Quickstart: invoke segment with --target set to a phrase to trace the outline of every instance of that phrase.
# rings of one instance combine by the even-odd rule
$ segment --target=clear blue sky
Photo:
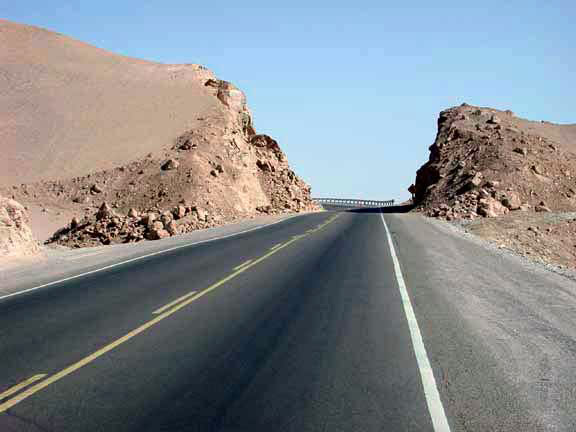
[[[406,187],[413,181],[415,170],[428,158],[428,146],[434,141],[438,111],[463,102],[511,110],[526,118],[564,123],[576,123],[576,1],[513,0],[509,1],[352,1],[243,1],[197,2],[190,0],[152,1],[1,1],[0,17],[52,29],[117,53],[168,63],[200,63],[215,71],[220,78],[232,81],[246,92],[259,131],[277,137],[296,171],[313,186],[313,195],[375,198],[406,198]]]

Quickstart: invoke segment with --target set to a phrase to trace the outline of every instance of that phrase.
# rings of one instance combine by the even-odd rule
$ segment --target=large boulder
[[[518,210],[521,208],[522,202],[520,197],[518,193],[512,191],[508,191],[503,197],[501,201],[501,202],[504,206],[510,210]]]
[[[478,201],[477,213],[482,216],[487,217],[497,217],[508,213],[509,209],[500,202],[492,198],[483,198]]]
[[[146,233],[146,238],[149,240],[157,240],[165,238],[170,237],[170,233],[166,230],[164,224],[159,220],[153,222],[151,226]]]
[[[161,169],[165,171],[176,170],[180,165],[179,161],[175,159],[168,159],[162,164]]]
[[[172,212],[174,219],[180,219],[185,217],[187,213],[186,208],[185,206],[180,204],[173,209]]]
[[[38,245],[28,225],[29,220],[25,208],[19,203],[11,199],[5,198],[0,196],[0,257],[5,256],[18,256],[36,254],[39,250]]]
[[[96,220],[110,219],[117,216],[108,203],[104,202],[103,202],[98,211],[96,215]]]

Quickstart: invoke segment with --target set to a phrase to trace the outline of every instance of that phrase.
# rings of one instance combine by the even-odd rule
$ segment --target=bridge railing
[[[319,204],[325,204],[333,206],[346,207],[389,207],[394,205],[394,200],[374,200],[352,199],[330,198],[313,198],[313,202],[314,201]]]

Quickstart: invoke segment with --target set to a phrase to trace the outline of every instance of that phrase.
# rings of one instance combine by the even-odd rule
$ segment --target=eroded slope
[[[0,159],[0,191],[34,210],[32,228],[39,232],[50,216],[51,227],[57,219],[63,228],[50,241],[76,247],[160,237],[211,226],[261,214],[314,210],[309,188],[291,169],[277,142],[270,137],[257,134],[243,93],[231,84],[218,78],[199,65],[165,65],[119,56],[49,31],[0,20],[0,90],[4,97],[0,111],[0,141],[4,158]]]
[[[504,214],[511,210],[560,211],[570,211],[576,209],[576,125],[560,125],[532,122],[515,117],[512,112],[462,105],[442,112],[439,117],[437,138],[430,148],[430,160],[418,170],[415,185],[415,201],[419,208],[432,215],[445,217],[449,219],[460,218],[472,219],[481,216],[493,217]]]

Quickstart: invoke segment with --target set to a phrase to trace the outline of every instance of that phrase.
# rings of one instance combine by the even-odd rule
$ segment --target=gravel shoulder
[[[576,375],[572,366],[576,363],[576,285],[573,279],[552,271],[547,266],[532,262],[509,251],[464,231],[462,227],[412,214],[387,216],[398,250],[399,256],[428,352],[435,371],[439,389],[454,431],[576,431],[576,414],[573,408],[576,404]]]
[[[456,221],[449,224],[442,221],[437,221],[439,226],[455,232],[489,248],[496,250],[503,254],[513,255],[517,257],[528,266],[540,267],[576,280],[576,213],[572,212],[540,213],[512,212],[502,217],[477,219],[472,221]]]

